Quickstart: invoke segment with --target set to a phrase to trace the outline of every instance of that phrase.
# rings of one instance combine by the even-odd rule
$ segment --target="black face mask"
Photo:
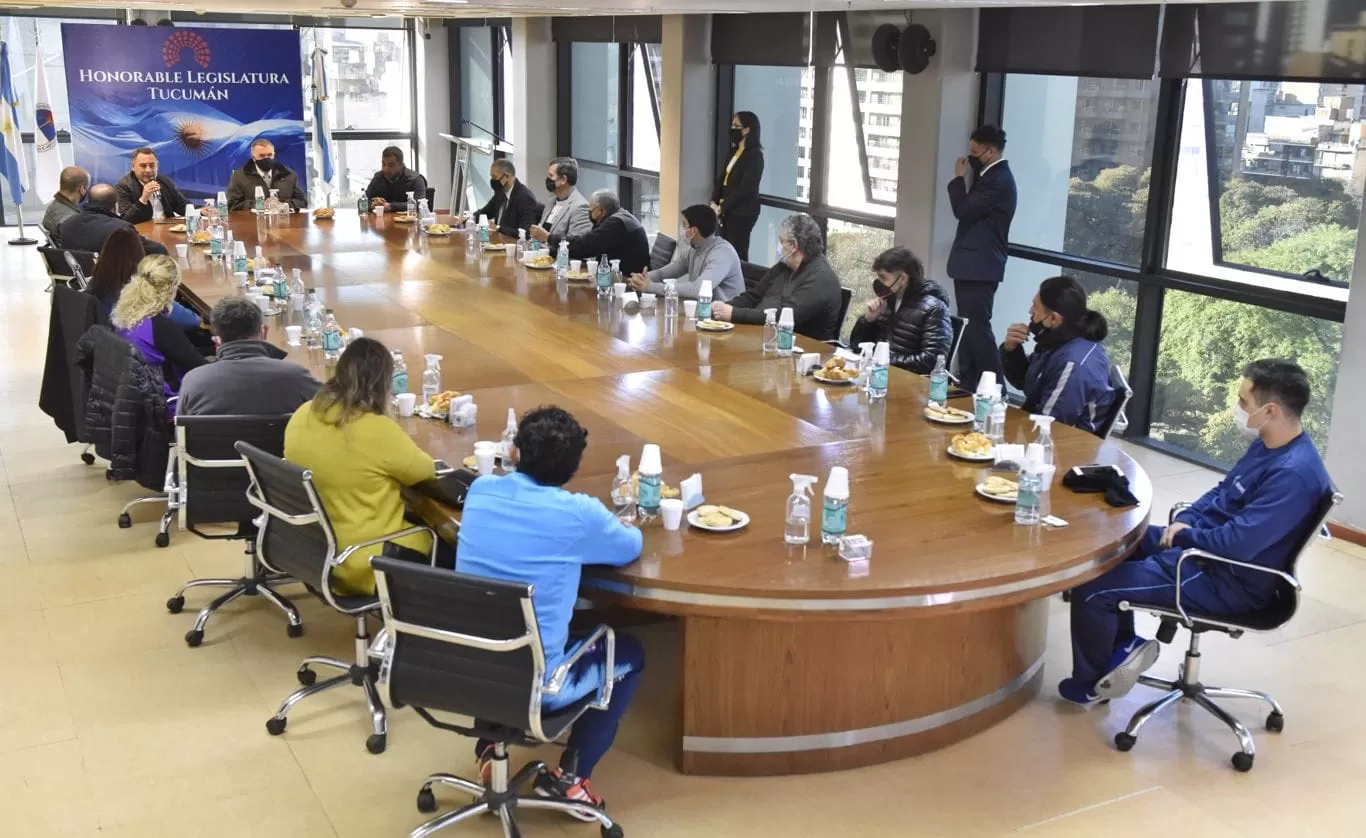
[[[502,184],[500,180],[495,178],[491,178],[490,183],[491,187],[495,192],[504,190]]]
[[[968,159],[968,164],[975,176],[980,176],[986,164],[978,156],[970,156]]]
[[[742,133],[742,129],[733,127],[729,128],[729,139],[731,144],[735,145],[739,143],[743,137]]]
[[[555,179],[548,177],[545,180],[545,187],[547,191],[552,193],[556,192],[557,188]]]
[[[1031,321],[1028,326],[1028,330],[1033,337],[1037,338],[1049,329],[1047,326],[1040,322]]]

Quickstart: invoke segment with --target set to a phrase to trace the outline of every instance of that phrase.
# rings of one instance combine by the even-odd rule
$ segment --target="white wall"
[[[550,18],[514,18],[512,22],[513,94],[512,134],[508,138],[515,148],[513,160],[518,172],[526,173],[522,179],[534,188],[543,178],[542,173],[556,152],[556,72],[555,45],[552,38]]]
[[[1355,291],[1348,298],[1328,444],[1327,467],[1346,499],[1332,518],[1337,522],[1366,532],[1366,469],[1361,466],[1366,460],[1366,436],[1362,436],[1363,419],[1366,415],[1366,364],[1357,363],[1366,359],[1366,295],[1362,289],[1366,288],[1366,212],[1359,226],[1352,282]]]
[[[715,126],[715,71],[710,58],[710,15],[665,15],[662,20],[660,131],[660,230],[673,237],[677,217],[684,207],[708,201],[712,187],[714,144],[709,141],[711,126]]]
[[[427,31],[431,39],[423,38],[423,31],[420,27],[416,38],[415,65],[417,69],[417,114],[418,118],[417,151],[422,174],[427,178],[428,185],[436,190],[435,207],[449,207],[452,176],[453,146],[438,135],[442,133],[453,133],[450,109],[450,74],[443,70],[448,66],[450,38],[456,37],[455,30],[434,24]]]

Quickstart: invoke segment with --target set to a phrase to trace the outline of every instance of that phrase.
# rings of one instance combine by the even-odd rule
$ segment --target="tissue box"
[[[799,356],[797,363],[797,371],[799,375],[804,375],[813,370],[821,368],[822,365],[820,353],[804,353]]]
[[[685,510],[691,510],[705,502],[702,491],[702,476],[695,473],[680,483],[680,489],[681,499]]]

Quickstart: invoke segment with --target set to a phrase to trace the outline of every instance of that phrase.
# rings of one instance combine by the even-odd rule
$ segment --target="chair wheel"
[[[428,814],[435,812],[437,809],[437,805],[434,794],[430,788],[424,788],[418,793],[417,800],[417,808],[421,813]]]
[[[168,546],[170,541],[169,533],[165,532],[158,532],[155,538],[155,545],[159,548],[164,548]]]
[[[131,514],[124,512],[126,513],[121,513],[118,519],[118,527],[122,529],[132,528]]]
[[[191,630],[185,634],[185,642],[192,648],[200,646],[203,639],[203,631],[199,630]]]
[[[268,733],[273,736],[278,736],[284,733],[287,725],[287,718],[283,717],[271,717],[266,723],[266,728]]]
[[[387,734],[373,734],[366,739],[366,749],[372,754],[382,754],[385,750],[387,746]]]
[[[80,455],[83,463],[87,465],[93,465],[95,461],[95,456],[89,452],[84,452]]]
[[[169,612],[173,614],[181,613],[185,602],[184,596],[177,596],[171,598],[166,602],[166,606]]]
[[[624,834],[624,831],[620,825],[614,823],[612,827],[600,827],[600,833],[602,838],[623,838]]]
[[[1282,713],[1273,711],[1268,716],[1265,723],[1266,729],[1271,732],[1278,733],[1282,732],[1284,728],[1284,718]]]
[[[1240,772],[1247,772],[1252,769],[1254,760],[1254,755],[1239,751],[1233,755],[1231,761],[1234,768]]]
[[[301,624],[288,624],[286,629],[288,638],[297,638],[303,636],[304,632],[304,626]]]
[[[1136,743],[1136,737],[1131,735],[1126,732],[1121,731],[1115,735],[1114,742],[1117,749],[1121,752],[1128,752],[1133,748]]]
[[[312,685],[316,682],[317,676],[316,671],[306,668],[301,668],[296,673],[297,680],[301,685],[306,687]]]

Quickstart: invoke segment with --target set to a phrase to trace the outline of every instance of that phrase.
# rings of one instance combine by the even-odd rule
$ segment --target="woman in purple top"
[[[189,339],[184,329],[171,318],[170,311],[181,278],[175,261],[167,255],[150,255],[141,260],[128,283],[124,286],[110,316],[114,329],[137,347],[146,363],[162,368],[165,384],[165,393],[169,398],[178,392],[181,379],[187,371],[209,362]]]

